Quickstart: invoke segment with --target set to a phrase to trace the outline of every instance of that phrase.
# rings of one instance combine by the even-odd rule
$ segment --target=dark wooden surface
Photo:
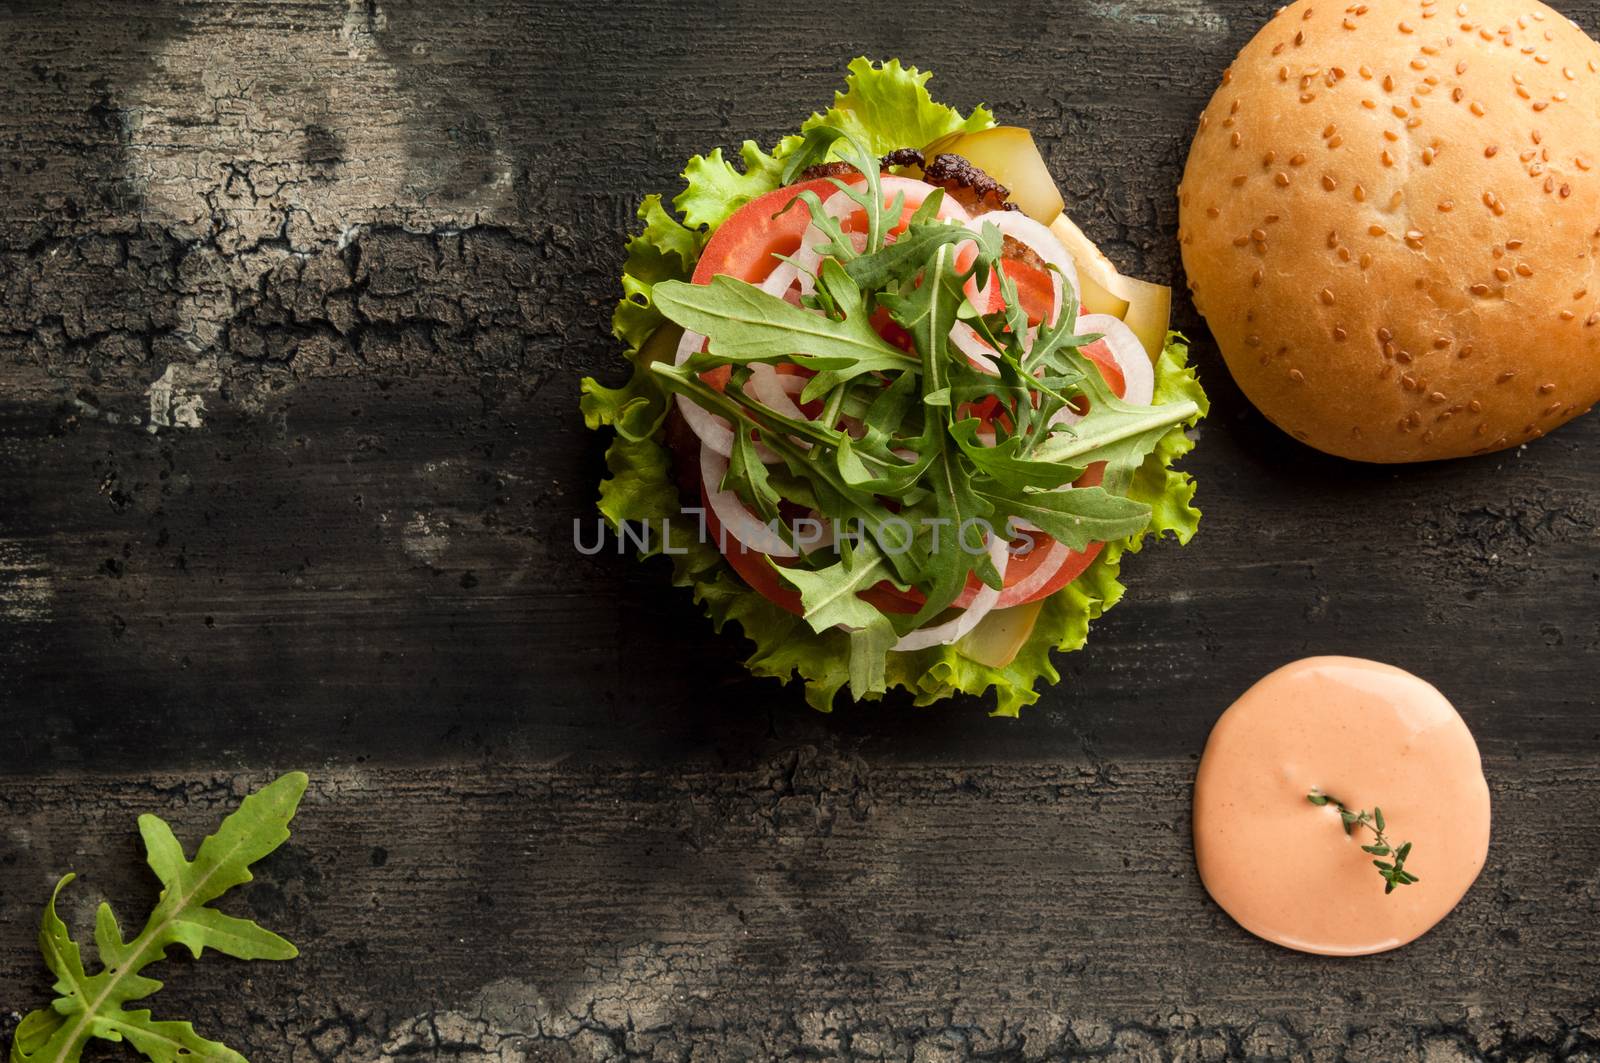
[[[974,701],[917,711],[900,702],[815,715],[794,692],[743,674],[737,637],[714,638],[659,566],[573,553],[572,521],[591,515],[602,445],[576,415],[578,375],[620,376],[608,322],[629,212],[697,150],[781,134],[829,97],[851,55],[899,56],[935,70],[938,95],[1034,128],[1081,224],[1128,272],[1174,281],[1174,188],[1192,124],[1226,63],[1271,9],[1257,0],[859,5],[497,3],[455,0],[193,3],[8,3],[0,17],[0,1018],[45,1003],[48,981],[32,944],[38,909],[59,871],[80,871],[64,911],[81,931],[101,895],[133,919],[154,893],[138,861],[134,816],[156,810],[192,841],[247,789],[284,769],[314,778],[293,838],[237,903],[302,946],[294,963],[171,962],[158,1006],[262,1060],[795,1059],[1600,1059],[1600,509],[1594,417],[1520,451],[1436,467],[1368,469],[1317,456],[1277,434],[1243,404],[1189,305],[1177,307],[1216,407],[1192,460],[1206,517],[1196,542],[1131,559],[1128,597],[1065,664],[1066,680],[1020,721],[988,720]],[[1194,764],[1213,718],[1258,675],[1304,653],[1360,653],[1415,669],[1451,695],[1479,737],[1495,801],[1495,840],[1482,879],[1440,928],[1398,954],[1341,962],[1287,953],[1249,937],[1208,901],[1193,872],[1187,816]],[[1566,7],[1592,33],[1600,2]]]

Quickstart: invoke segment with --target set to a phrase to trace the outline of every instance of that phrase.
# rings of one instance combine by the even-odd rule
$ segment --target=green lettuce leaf
[[[845,91],[836,93],[833,106],[823,113],[813,115],[802,125],[802,131],[825,125],[856,136],[878,155],[903,147],[921,148],[939,138],[957,132],[974,132],[994,126],[993,115],[981,105],[965,118],[955,109],[933,101],[925,86],[932,74],[904,66],[896,59],[880,65],[859,57],[849,64]]]

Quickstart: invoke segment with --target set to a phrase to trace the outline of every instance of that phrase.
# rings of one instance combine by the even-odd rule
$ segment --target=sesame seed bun
[[[1274,423],[1319,450],[1369,462],[1403,462],[1453,457],[1516,445],[1550,431],[1600,400],[1600,46],[1565,17],[1536,0],[1301,0],[1282,9],[1239,54],[1201,118],[1180,189],[1180,245],[1191,291],[1242,390]]]

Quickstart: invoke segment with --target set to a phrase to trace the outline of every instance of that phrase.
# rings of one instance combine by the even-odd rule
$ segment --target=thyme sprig
[[[1365,809],[1353,812],[1335,798],[1314,788],[1308,794],[1308,802],[1319,807],[1332,804],[1338,810],[1346,835],[1353,835],[1356,830],[1364,827],[1374,833],[1374,843],[1360,847],[1376,857],[1392,857],[1392,860],[1373,859],[1373,863],[1385,881],[1385,894],[1392,893],[1396,886],[1411,884],[1419,881],[1418,877],[1405,870],[1405,862],[1412,849],[1412,843],[1408,841],[1398,846],[1393,846],[1386,834],[1386,824],[1381,808],[1375,806],[1370,815]]]

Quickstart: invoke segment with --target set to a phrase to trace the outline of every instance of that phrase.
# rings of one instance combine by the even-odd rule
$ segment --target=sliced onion
[[[992,610],[1002,591],[984,584],[969,607],[953,619],[934,626],[921,628],[902,636],[892,649],[901,652],[908,652],[956,642],[972,630]],[[1002,535],[992,534],[988,555],[1000,575],[1002,585],[1009,557],[1007,540]]]
[[[684,395],[675,395],[679,410],[686,423],[703,444],[725,459],[731,456],[733,442],[731,426],[725,419],[706,410]],[[692,354],[699,352],[706,342],[704,335],[686,331],[678,346],[674,359],[675,365],[683,365]]]
[[[962,353],[966,355],[973,368],[989,375],[998,375],[998,367],[993,358],[995,350],[978,336],[975,330],[964,322],[958,321],[952,328],[950,339]]]
[[[1079,334],[1103,333],[1105,346],[1123,373],[1125,384],[1123,401],[1137,405],[1148,405],[1153,401],[1154,378],[1153,365],[1142,343],[1125,323],[1111,315],[1087,314],[1079,317],[1075,327]]]
[[[1026,601],[1050,582],[1073,552],[1059,540],[1053,540],[1045,556],[1026,577],[1009,587],[1005,588],[1003,593],[1009,603],[1019,604]],[[1040,531],[1032,525],[1018,524],[1022,528],[1031,531]]]
[[[799,277],[799,270],[793,262],[781,260],[766,279],[759,285],[760,289],[768,294],[781,298],[786,297]]]
[[[784,377],[792,376],[802,380],[801,391],[805,382],[795,374],[778,374],[770,364],[758,363],[751,366],[751,376],[746,387],[747,392],[776,414],[796,420],[807,420],[806,414],[791,399]]]
[[[721,488],[722,481],[728,470],[728,459],[703,443],[700,456],[700,469],[707,501],[725,532],[748,549],[776,557],[792,558],[797,556],[795,549],[789,545],[744,505],[735,492]]]

